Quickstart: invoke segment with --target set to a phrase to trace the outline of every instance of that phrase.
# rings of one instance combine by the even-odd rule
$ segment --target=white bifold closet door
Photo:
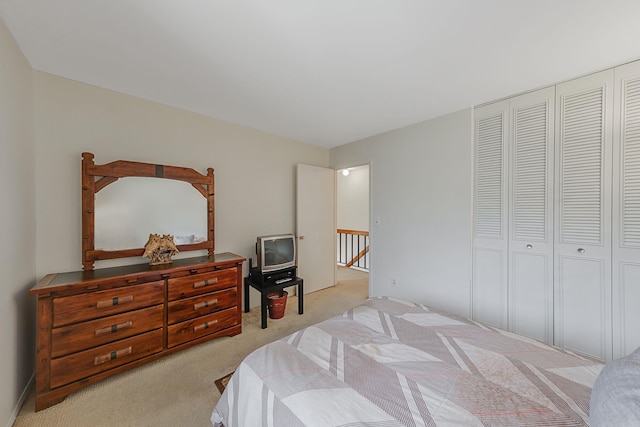
[[[603,360],[611,360],[612,327],[611,323],[611,171],[613,84],[613,69],[568,82],[556,86],[556,175],[555,228],[554,333],[555,345]]]
[[[553,340],[553,180],[555,87],[550,87],[510,99],[509,178],[510,207],[509,211],[508,318],[509,330],[551,344]]]
[[[503,329],[507,328],[507,262],[508,255],[507,206],[507,143],[510,101],[506,100],[474,109],[474,140],[475,144],[474,185],[473,247],[472,288],[472,319]]]
[[[640,61],[615,68],[614,135],[613,153],[614,157],[613,192],[613,320],[613,358],[626,356],[640,346],[640,311],[637,306],[640,299]]]
[[[553,339],[553,164],[553,135],[555,92],[552,87],[477,108],[474,112],[475,120],[474,226],[473,267],[473,319],[550,343]]]

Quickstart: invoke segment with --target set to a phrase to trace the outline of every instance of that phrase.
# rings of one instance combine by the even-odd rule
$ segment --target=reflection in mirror
[[[95,195],[95,250],[118,250],[144,247],[151,233],[173,235],[175,244],[186,244],[206,240],[207,232],[207,200],[190,183],[166,179],[135,177],[125,177],[105,187]]]

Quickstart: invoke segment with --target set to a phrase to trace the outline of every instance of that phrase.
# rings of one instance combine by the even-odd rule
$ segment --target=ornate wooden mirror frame
[[[93,153],[84,152],[82,156],[82,254],[83,270],[94,270],[94,261],[140,256],[144,254],[144,248],[140,248],[108,251],[95,249],[95,196],[101,189],[123,177],[145,177],[169,179],[183,181],[189,183],[207,199],[207,240],[199,243],[177,245],[178,251],[207,250],[210,256],[214,254],[214,168],[207,168],[207,175],[201,174],[190,168],[186,168],[120,160],[101,165],[95,165]]]

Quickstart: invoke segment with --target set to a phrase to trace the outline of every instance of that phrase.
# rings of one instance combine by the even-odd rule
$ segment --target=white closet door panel
[[[506,236],[506,218],[505,211],[506,205],[505,190],[505,140],[507,132],[508,117],[506,113],[504,102],[499,105],[493,105],[476,110],[475,165],[475,211],[474,232],[477,239],[503,240]]]
[[[604,105],[605,87],[596,87],[586,91],[562,96],[561,160],[560,189],[560,238],[563,243],[588,243],[598,245],[604,244],[604,214],[605,206],[604,169],[603,164],[605,156],[604,137]]]
[[[511,103],[512,118],[511,197],[512,202],[511,219],[512,240],[529,241],[552,243],[550,199],[552,178],[553,134],[553,117],[554,89],[552,88],[513,99]]]
[[[507,233],[506,142],[508,131],[508,100],[474,109],[475,130],[474,143],[474,188],[473,249],[474,253],[473,260],[472,306],[473,318],[500,328],[507,328],[507,254],[508,237]]]
[[[556,86],[556,173],[555,234],[555,276],[554,338],[555,344],[604,360],[611,359],[611,167],[613,85],[613,69]]]
[[[509,235],[509,282],[508,286],[509,304],[509,330],[550,343],[553,339],[553,209],[553,138],[555,91],[553,87],[512,98],[510,102],[511,121],[509,150],[510,154],[509,171],[510,216]]]
[[[510,330],[519,334],[550,343],[552,338],[552,317],[553,299],[552,282],[553,274],[552,266],[553,260],[551,254],[537,253],[526,251],[522,252],[511,250],[510,256],[509,307],[509,316]]]
[[[608,260],[592,258],[559,255],[557,262],[558,266],[559,292],[557,297],[561,312],[556,319],[556,337],[561,347],[602,360],[606,358],[610,348],[610,331],[611,325],[609,319],[610,312],[608,306],[602,301],[610,301],[608,294],[610,293],[608,276],[611,272],[607,266]]]
[[[614,359],[628,355],[640,346],[640,311],[637,306],[640,301],[640,263],[622,260],[619,256],[614,265],[614,302]]]
[[[637,306],[640,299],[640,61],[615,68],[615,92],[613,160],[614,164],[613,207],[613,304],[614,358],[623,357],[640,346],[640,311]]]
[[[551,87],[510,99],[511,119],[509,177],[510,210],[509,243],[509,330],[552,344],[553,337],[552,319],[553,312],[553,177],[555,88]]]

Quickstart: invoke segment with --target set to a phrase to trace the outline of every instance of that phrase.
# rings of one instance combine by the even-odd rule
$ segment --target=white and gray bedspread
[[[560,349],[421,305],[386,297],[368,299],[364,304],[333,318],[302,330],[256,350],[245,359],[234,374],[212,414],[213,426],[238,427],[266,426],[281,427],[312,426],[373,426],[380,427],[403,426],[587,426],[592,385],[604,365]]]

